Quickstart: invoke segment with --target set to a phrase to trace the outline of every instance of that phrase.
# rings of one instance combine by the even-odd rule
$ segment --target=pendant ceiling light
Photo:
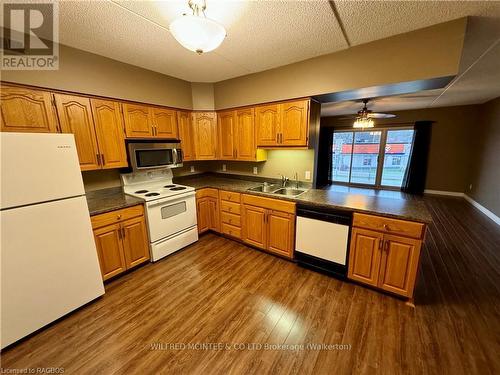
[[[170,31],[178,42],[184,47],[199,54],[211,51],[219,47],[226,35],[226,31],[224,27],[216,21],[206,18],[205,13],[206,5],[205,0],[189,0],[187,5],[193,10],[193,15],[184,15],[173,21],[170,25]]]

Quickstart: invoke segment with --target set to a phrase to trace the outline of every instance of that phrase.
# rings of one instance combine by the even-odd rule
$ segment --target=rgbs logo
[[[58,29],[58,7],[56,1],[48,1],[33,3],[18,1],[7,1],[2,3],[3,19],[1,65],[2,70],[57,70],[59,66]]]

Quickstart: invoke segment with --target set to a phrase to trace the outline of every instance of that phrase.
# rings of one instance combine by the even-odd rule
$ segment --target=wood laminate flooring
[[[1,360],[3,369],[47,367],[65,368],[65,374],[268,374],[500,374],[500,330],[499,309],[500,231],[496,225],[462,199],[425,197],[434,219],[426,237],[415,298],[416,308],[409,307],[403,301],[354,284],[328,277],[213,234],[203,235],[198,243],[155,264],[150,264],[107,284],[105,296],[3,352]],[[308,348],[306,344],[343,344],[320,350]],[[190,344],[206,344],[205,349],[194,346],[181,348]],[[289,346],[266,348],[264,344]],[[177,343],[178,348],[168,346]]]

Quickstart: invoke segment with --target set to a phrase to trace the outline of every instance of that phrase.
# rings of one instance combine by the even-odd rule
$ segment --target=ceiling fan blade
[[[388,118],[392,118],[396,117],[396,115],[388,113],[381,113],[373,112],[368,114],[368,117],[372,118],[381,119]]]

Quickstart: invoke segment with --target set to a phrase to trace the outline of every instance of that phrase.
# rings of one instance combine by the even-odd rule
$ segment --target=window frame
[[[344,128],[332,129],[330,136],[330,142],[332,146],[334,133],[353,133],[351,146],[351,150],[354,151],[355,133],[364,132],[381,132],[379,147],[379,152],[377,162],[377,170],[375,182],[373,185],[369,184],[350,182],[352,174],[352,169],[353,155],[351,151],[351,160],[349,168],[349,182],[339,181],[334,181],[332,178],[333,174],[332,169],[333,171],[332,147],[330,147],[329,158],[330,158],[329,167],[328,180],[329,184],[335,184],[354,187],[358,187],[375,189],[394,190],[400,191],[401,187],[390,186],[381,184],[382,180],[383,167],[385,159],[385,150],[387,142],[387,137],[388,131],[397,130],[414,130],[414,126],[410,125],[403,126],[388,126],[363,129]],[[412,149],[413,147],[413,139],[412,141]]]

